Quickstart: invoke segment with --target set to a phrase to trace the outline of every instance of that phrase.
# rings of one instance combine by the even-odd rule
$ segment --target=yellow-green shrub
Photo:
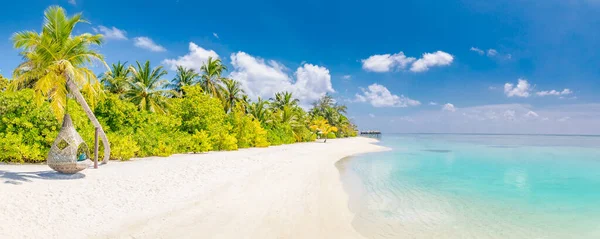
[[[140,149],[133,137],[128,135],[123,135],[112,134],[108,136],[111,146],[111,154],[110,158],[120,160],[128,160],[136,156]]]

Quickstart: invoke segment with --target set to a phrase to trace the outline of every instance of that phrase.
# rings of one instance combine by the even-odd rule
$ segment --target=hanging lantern
[[[47,162],[49,167],[61,173],[70,174],[76,173],[89,167],[89,151],[87,146],[82,138],[77,132],[73,125],[71,118],[69,114],[65,114],[62,127],[49,152]]]

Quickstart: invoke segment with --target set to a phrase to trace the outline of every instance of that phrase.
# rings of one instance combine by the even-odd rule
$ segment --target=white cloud
[[[443,107],[442,109],[443,111],[454,112],[456,111],[456,107],[452,104],[450,103],[446,103]]]
[[[429,102],[429,105],[435,106],[439,104],[436,102]]]
[[[470,51],[473,51],[480,55],[484,55],[485,53],[484,51],[476,47],[472,47],[471,46]]]
[[[553,90],[549,91],[542,91],[536,92],[536,95],[541,96],[548,96],[550,95],[555,96],[568,95],[574,93],[569,89],[565,88],[564,90],[560,91]]]
[[[349,80],[353,77],[350,75],[344,75],[343,74],[342,79],[347,80]]]
[[[456,113],[449,113],[445,111],[422,108],[422,110],[408,112],[403,116],[412,118],[415,122],[408,124],[389,123],[390,118],[400,123],[399,117],[378,115],[372,119],[366,117],[357,119],[356,123],[363,129],[373,128],[392,133],[481,133],[504,134],[571,134],[596,135],[600,134],[600,104],[563,104],[551,106],[536,107],[526,104],[503,104],[499,105],[485,105],[462,108],[457,109]],[[536,114],[528,113],[530,111]]]
[[[68,3],[72,5],[76,5],[76,0],[68,0]]]
[[[153,40],[147,37],[138,37],[134,38],[134,45],[137,47],[143,48],[154,52],[163,52],[167,50],[162,46],[155,43],[154,42]]]
[[[571,119],[571,117],[567,116],[565,117],[563,117],[556,120],[559,122],[565,122]]]
[[[114,27],[110,28],[100,25],[97,30],[98,31],[102,33],[106,39],[125,40],[129,39],[126,36],[126,31],[119,29],[113,26]],[[96,30],[95,27],[94,30]]]
[[[356,94],[356,101],[361,102],[369,102],[372,106],[377,107],[402,107],[417,106],[421,104],[419,101],[411,99],[402,95],[398,96],[391,93],[385,86],[374,83],[375,84],[369,85],[367,89],[361,88],[363,94]]]
[[[216,52],[212,50],[208,50],[201,47],[190,41],[189,46],[189,53],[183,56],[181,56],[176,59],[166,59],[162,61],[162,64],[169,66],[171,70],[176,70],[177,66],[182,66],[188,68],[193,69],[197,72],[200,72],[200,67],[205,64],[209,57],[215,58],[215,59],[220,57]]]
[[[487,55],[489,58],[493,58],[500,59],[508,60],[512,59],[512,55],[510,54],[502,54],[495,49],[491,48],[487,50],[483,50],[479,48],[475,47],[471,47],[470,50],[471,51],[475,52],[481,56]]]
[[[530,93],[530,84],[524,79],[518,79],[518,83],[516,87],[511,83],[506,83],[504,86],[504,93],[509,97],[514,97],[512,96],[521,97],[529,97]]]
[[[454,58],[453,56],[445,52],[441,51],[438,51],[433,53],[426,53],[419,59],[412,64],[411,71],[416,72],[423,72],[429,70],[430,67],[439,66],[445,66],[449,65],[453,62]]]
[[[407,65],[415,61],[415,58],[405,56],[403,52],[398,52],[400,53],[393,54],[373,55],[366,59],[361,60],[362,64],[362,68],[368,71],[377,72],[387,72],[393,70],[394,68],[401,69],[405,69]]]
[[[306,63],[297,68],[294,74],[295,79],[287,74],[287,68],[283,65],[273,60],[267,61],[257,57],[252,56],[244,52],[238,52],[231,55],[231,62],[233,69],[229,77],[239,81],[248,95],[253,98],[259,97],[268,98],[272,97],[275,93],[283,91],[288,91],[292,92],[294,96],[300,100],[300,104],[304,107],[317,100],[327,93],[335,92],[331,83],[331,77],[328,69],[321,66]]]
[[[369,113],[369,115],[371,118],[375,118],[375,115],[371,113]]]
[[[530,110],[530,111],[527,112],[524,116],[527,118],[536,118],[540,116],[535,112]]]
[[[213,32],[213,36],[218,39],[219,39],[219,38],[218,34]]]

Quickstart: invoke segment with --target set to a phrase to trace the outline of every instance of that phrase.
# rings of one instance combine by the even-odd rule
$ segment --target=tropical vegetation
[[[23,61],[14,71],[11,79],[0,76],[0,152],[0,162],[43,162],[60,128],[60,123],[65,113],[70,114],[78,131],[89,145],[93,142],[95,128],[99,127],[102,139],[100,156],[112,159],[125,160],[135,157],[166,156],[176,153],[197,153],[215,150],[235,150],[241,148],[256,147],[313,141],[319,138],[350,137],[356,135],[356,128],[346,116],[346,107],[337,103],[330,95],[326,95],[312,105],[311,110],[305,110],[291,92],[279,92],[267,101],[259,97],[254,101],[244,92],[242,84],[238,81],[224,77],[228,68],[218,59],[209,58],[204,65],[198,66],[199,72],[179,66],[172,80],[166,79],[168,72],[159,65],[153,65],[148,61],[132,64],[117,62],[109,67],[95,47],[102,44],[103,35],[85,33],[75,36],[73,30],[78,23],[87,23],[79,13],[68,17],[63,7],[51,6],[45,12],[45,21],[41,32],[26,31],[15,33],[12,38],[15,48],[20,49]],[[107,71],[97,76],[89,67],[92,62],[106,67]]]

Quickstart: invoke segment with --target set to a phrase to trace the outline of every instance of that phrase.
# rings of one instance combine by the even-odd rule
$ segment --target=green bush
[[[115,159],[125,161],[123,160],[128,160],[136,156],[136,154],[140,151],[140,147],[138,146],[136,141],[134,140],[132,136],[127,135],[110,134],[108,137],[110,141],[111,147],[111,154],[110,159]]]
[[[6,134],[0,133],[0,151],[3,154],[0,154],[0,162],[16,163],[33,162],[40,162],[44,161],[48,150],[42,150],[39,145],[29,145],[24,143],[22,135],[15,134],[11,133]]]
[[[259,147],[265,147],[269,146],[269,142],[267,139],[267,132],[263,129],[258,121],[253,119],[253,118],[245,113],[241,105],[238,105],[229,115],[229,121],[232,126],[231,132],[233,133],[237,140],[237,144],[238,148]]]
[[[183,141],[182,147],[183,145],[183,152],[191,152],[196,153],[205,152],[209,151],[213,149],[212,143],[206,131],[199,131],[189,137],[180,139]]]
[[[94,113],[107,134],[111,145],[111,159],[126,160],[135,157],[160,156],[168,156],[175,153],[204,152],[212,150],[235,150],[239,148],[258,147],[312,141],[316,140],[316,134],[309,129],[310,118],[322,116],[307,113],[298,107],[285,113],[292,113],[297,115],[283,117],[283,113],[268,113],[259,122],[252,114],[248,114],[248,107],[240,101],[231,112],[226,113],[220,100],[202,92],[200,86],[184,87],[185,98],[168,98],[168,113],[154,113],[140,110],[133,104],[124,100],[116,95],[109,93],[95,104]],[[0,79],[0,140],[0,162],[23,163],[45,162],[49,149],[60,129],[61,123],[51,111],[48,102],[35,103],[33,89],[26,89],[14,92],[3,90],[6,84]],[[74,99],[69,99],[66,108],[72,119],[76,129],[91,149],[93,148],[95,129],[80,105]],[[330,134],[328,138],[343,137],[356,135],[355,127],[349,124],[340,128],[338,134]],[[100,140],[99,159],[103,158],[103,146]]]
[[[334,132],[330,132],[327,136],[326,135],[327,139],[336,139],[337,137],[335,133]]]
[[[50,110],[49,104],[46,101],[39,106],[35,103],[33,95],[33,90],[29,89],[16,92],[0,92],[0,136],[0,146],[1,150],[0,159],[1,162],[29,162],[34,163],[44,161],[51,146],[57,134],[60,125]]]

